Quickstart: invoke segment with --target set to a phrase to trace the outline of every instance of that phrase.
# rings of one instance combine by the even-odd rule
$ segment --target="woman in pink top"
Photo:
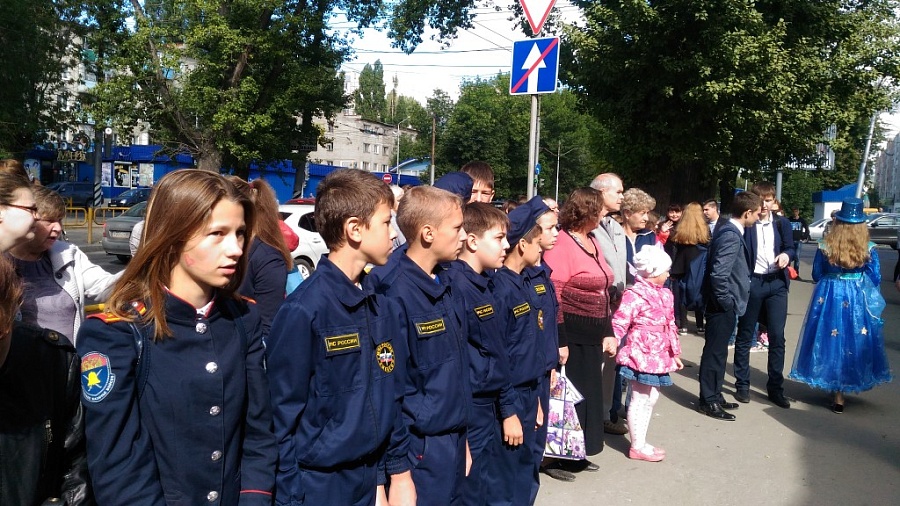
[[[608,291],[615,279],[591,231],[598,227],[602,204],[601,195],[597,190],[586,188],[574,191],[559,211],[559,222],[562,228],[555,247],[544,253],[544,261],[552,270],[550,277],[556,290],[559,306],[557,318],[560,348],[568,346],[567,374],[574,385],[584,394],[585,400],[575,407],[585,435],[586,455],[595,455],[602,451],[604,444],[604,425],[601,365],[603,361],[603,338],[613,335],[610,320],[611,316]],[[584,470],[595,471],[600,467],[585,460],[568,465],[562,464],[564,469],[576,472]]]
[[[620,375],[631,382],[631,396],[627,416],[631,441],[629,458],[657,462],[663,460],[665,453],[661,448],[656,448],[646,442],[646,435],[654,406],[659,396],[659,387],[673,385],[668,373],[684,368],[680,358],[681,350],[677,329],[674,321],[673,298],[671,291],[664,287],[672,262],[667,254],[655,246],[645,246],[633,257],[636,273],[634,285],[625,292],[621,303],[612,320],[615,337],[604,339],[604,350],[612,356],[618,348],[617,363],[621,366]],[[624,339],[626,344],[619,348]]]

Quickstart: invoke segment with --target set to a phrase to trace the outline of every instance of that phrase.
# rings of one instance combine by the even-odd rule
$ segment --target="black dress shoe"
[[[771,402],[777,406],[785,409],[790,408],[790,402],[784,397],[783,393],[769,393],[768,397]]]
[[[733,421],[736,419],[735,415],[726,412],[719,403],[702,403],[698,405],[697,410],[702,413],[708,416],[719,420],[728,421]]]
[[[568,482],[575,481],[576,477],[574,474],[568,471],[561,469],[554,464],[549,464],[549,465],[541,467],[540,471],[554,479],[561,481]]]
[[[739,390],[734,393],[734,397],[738,402],[743,403],[749,403],[750,401],[750,397],[749,392],[745,391],[741,391]]]
[[[723,409],[728,410],[734,410],[739,408],[739,404],[735,403],[725,402],[724,401],[719,403],[719,404]]]
[[[559,468],[571,473],[578,473],[583,471],[594,472],[598,471],[601,468],[596,464],[586,459],[581,460],[567,461],[561,461],[557,464]]]

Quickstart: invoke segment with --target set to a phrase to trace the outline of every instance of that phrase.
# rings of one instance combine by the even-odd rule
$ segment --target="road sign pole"
[[[535,178],[534,169],[537,162],[537,154],[534,148],[537,144],[538,140],[538,110],[539,100],[537,94],[530,95],[532,99],[531,108],[530,133],[529,142],[529,158],[527,174],[527,198],[530,200],[534,195],[534,182]]]

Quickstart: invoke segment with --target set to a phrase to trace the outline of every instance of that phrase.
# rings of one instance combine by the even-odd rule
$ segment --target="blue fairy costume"
[[[816,283],[802,328],[789,377],[813,387],[830,391],[857,393],[893,380],[884,347],[882,312],[886,305],[879,289],[881,279],[879,258],[873,243],[868,244],[870,259],[861,267],[850,269],[842,268],[829,262],[823,243],[821,241],[814,260],[812,275]],[[841,221],[852,223],[862,223],[852,217]],[[862,206],[860,200],[859,209],[860,215]]]

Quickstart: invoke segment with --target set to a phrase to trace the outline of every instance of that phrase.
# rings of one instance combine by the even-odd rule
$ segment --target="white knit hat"
[[[646,245],[632,258],[637,275],[646,278],[650,278],[658,276],[668,271],[671,267],[672,262],[670,257],[658,245]]]

